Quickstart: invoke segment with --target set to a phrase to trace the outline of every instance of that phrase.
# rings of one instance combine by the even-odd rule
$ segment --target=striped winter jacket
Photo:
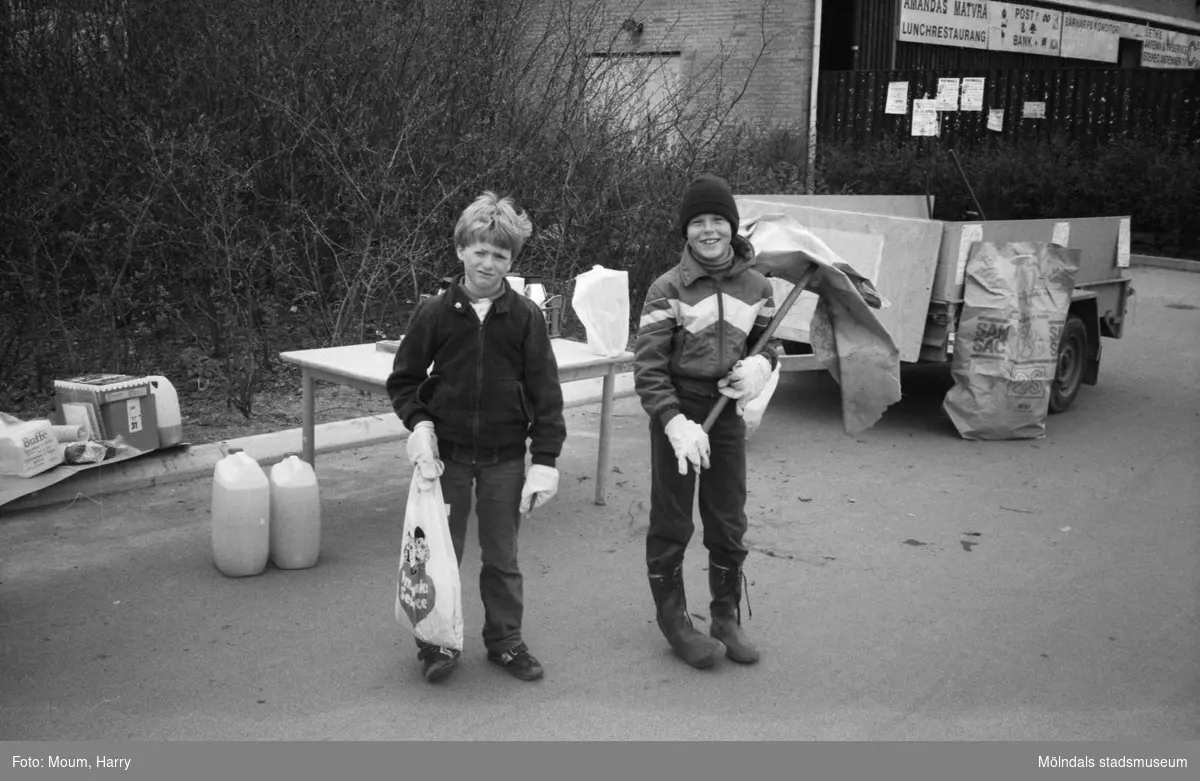
[[[752,267],[754,251],[749,241],[739,236],[733,237],[734,265],[718,279],[709,275],[684,247],[680,262],[654,282],[647,293],[635,344],[635,387],[646,413],[665,424],[679,412],[679,389],[699,395],[717,396],[717,382],[746,354],[770,323],[775,311],[771,282]],[[777,361],[775,350],[769,346],[761,352],[775,368]]]

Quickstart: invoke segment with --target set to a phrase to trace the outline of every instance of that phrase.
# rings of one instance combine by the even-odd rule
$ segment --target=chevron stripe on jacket
[[[738,360],[742,359],[768,326],[776,310],[770,281],[753,267],[754,250],[749,241],[738,235],[733,238],[734,259],[732,267],[718,278],[712,277],[692,256],[685,245],[680,262],[653,282],[646,296],[635,343],[635,388],[647,413],[665,424],[679,412],[679,388],[703,395],[716,396],[718,380],[725,376]],[[777,363],[776,351],[771,346],[761,351],[774,368]]]

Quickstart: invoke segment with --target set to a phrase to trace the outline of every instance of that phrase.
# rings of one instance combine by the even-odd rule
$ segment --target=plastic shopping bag
[[[777,386],[780,375],[780,370],[778,362],[771,373],[763,390],[760,395],[747,402],[741,412],[746,426],[745,439],[749,440],[759,427],[768,404]]]
[[[594,352],[607,357],[616,357],[626,349],[629,337],[629,295],[628,272],[608,269],[596,264],[590,271],[578,275],[572,300],[572,307],[585,328],[588,344]]]
[[[415,471],[410,486],[403,528],[403,545],[400,559],[395,602],[396,621],[410,626],[416,639],[432,644],[459,650],[463,649],[463,626],[460,577],[448,523],[448,508],[444,502],[440,480],[434,481],[432,490],[419,491]]]

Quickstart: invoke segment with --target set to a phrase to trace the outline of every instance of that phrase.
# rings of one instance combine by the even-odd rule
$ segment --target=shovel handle
[[[777,310],[771,321],[750,352],[751,355],[761,352],[765,347],[792,306],[806,288],[818,268],[817,263],[810,263],[809,267],[802,272],[796,283],[781,306]],[[730,400],[728,396],[720,395],[710,411],[702,426],[703,430],[707,434],[726,405]]]

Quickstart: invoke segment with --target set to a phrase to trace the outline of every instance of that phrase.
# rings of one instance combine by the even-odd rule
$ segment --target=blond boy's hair
[[[486,191],[463,211],[457,223],[454,234],[456,246],[462,248],[481,241],[493,244],[510,252],[516,257],[532,233],[531,220],[510,197],[501,198],[491,191]]]

